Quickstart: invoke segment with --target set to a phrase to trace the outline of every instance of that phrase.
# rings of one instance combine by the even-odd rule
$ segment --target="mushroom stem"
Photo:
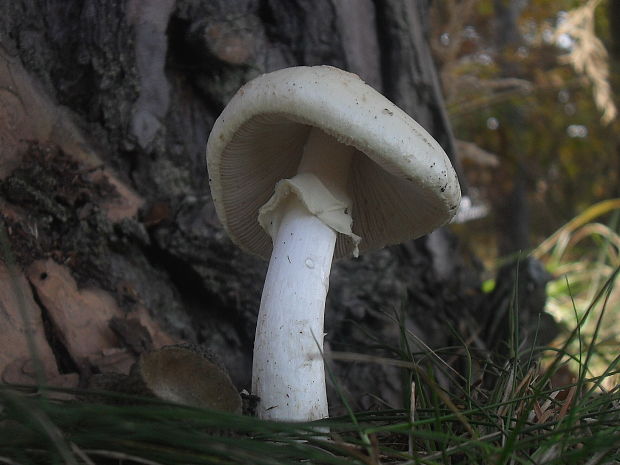
[[[336,236],[335,231],[309,212],[294,194],[288,199],[276,238],[265,282],[259,313],[254,346],[252,392],[259,397],[258,416],[267,419],[305,421],[328,417],[324,370],[321,352],[323,345],[323,327],[325,300],[328,291],[329,277]]]
[[[336,197],[340,199],[344,199],[350,204],[350,199],[347,189],[347,185],[349,174],[351,161],[354,150],[353,146],[344,145],[331,136],[316,128],[313,128],[304,147],[303,155],[298,168],[298,174],[305,173],[311,173],[318,177],[328,190]]]
[[[265,419],[297,421],[309,421],[327,417],[328,413],[324,367],[322,355],[324,310],[337,232],[309,211],[297,194],[290,195],[277,206],[277,231],[272,232],[273,249],[266,278],[258,317],[254,349],[252,383],[252,392],[259,397],[258,416]],[[319,130],[313,129],[304,149],[304,154],[297,173],[312,173],[337,198],[347,198],[346,187],[353,148],[342,144]]]

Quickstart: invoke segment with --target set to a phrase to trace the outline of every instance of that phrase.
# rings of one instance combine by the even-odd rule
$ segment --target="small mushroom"
[[[242,87],[231,100],[215,123],[207,144],[207,160],[211,192],[218,216],[233,241],[247,251],[269,260],[256,329],[252,379],[253,394],[260,397],[258,417],[281,420],[306,421],[328,417],[328,411],[322,355],[324,311],[332,260],[417,238],[448,222],[455,215],[460,199],[460,189],[455,172],[443,150],[425,130],[405,113],[355,75],[329,66],[287,68],[260,76]]]
[[[97,390],[114,391],[132,395],[151,397],[180,404],[235,413],[241,413],[242,402],[241,397],[232,383],[226,371],[219,362],[217,356],[201,346],[190,344],[177,344],[142,353],[128,376],[120,373],[107,373],[95,375],[91,378],[89,388]]]
[[[217,360],[215,355],[201,347],[189,344],[180,344],[169,346],[142,354],[132,369],[131,377],[141,380],[146,390],[161,399],[186,405],[237,413],[241,413],[241,398],[231,381],[226,371]]]

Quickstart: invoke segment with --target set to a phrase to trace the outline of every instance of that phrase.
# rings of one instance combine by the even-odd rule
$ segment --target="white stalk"
[[[298,421],[309,421],[327,417],[328,413],[324,366],[321,353],[323,348],[323,328],[325,301],[329,285],[329,277],[337,233],[308,210],[296,195],[292,194],[278,206],[279,225],[273,240],[273,248],[262,296],[257,325],[253,361],[252,392],[260,398],[258,416],[267,419]],[[353,148],[342,144],[315,128],[311,133],[297,173],[313,173],[336,197],[346,196],[346,185]]]

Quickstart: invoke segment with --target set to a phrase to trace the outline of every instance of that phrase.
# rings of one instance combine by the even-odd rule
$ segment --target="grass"
[[[500,374],[492,384],[461,379],[448,368],[438,365],[419,366],[413,359],[394,360],[358,355],[357,362],[395,364],[401,366],[413,386],[416,400],[411,409],[353,413],[348,416],[307,424],[274,423],[247,417],[181,406],[111,393],[95,393],[27,386],[0,386],[0,464],[283,464],[302,463],[325,464],[604,464],[620,460],[620,388],[605,389],[603,380],[620,372],[617,356],[601,375],[591,377],[589,367],[596,341],[588,343],[589,352],[575,355],[567,351],[577,338],[584,337],[578,325],[560,347],[547,349],[555,354],[544,370],[536,360],[517,354],[492,370]],[[609,301],[618,273],[617,268],[607,279],[584,312],[579,324],[597,318],[592,312]],[[579,364],[578,377],[565,386],[552,386],[552,374],[569,361]],[[450,393],[441,389],[438,374],[442,369],[459,387]],[[60,395],[79,395],[80,400],[54,399]]]
[[[530,353],[520,353],[515,332],[507,360],[492,360],[469,349],[467,345],[434,352],[412,354],[413,337],[400,323],[401,337],[394,358],[357,354],[333,354],[337,359],[359,363],[392,364],[402,368],[408,409],[361,412],[349,412],[347,416],[306,424],[274,423],[250,417],[198,409],[114,393],[56,389],[43,386],[0,386],[0,464],[87,464],[301,464],[501,464],[611,464],[620,462],[620,387],[617,383],[620,363],[614,331],[609,336],[610,318],[620,320],[617,302],[620,264],[614,264],[620,249],[611,234],[618,229],[614,215],[606,230],[593,225],[592,218],[557,233],[537,252],[556,275],[562,275],[565,286],[552,287],[550,301],[563,316],[566,330],[562,342],[541,349],[543,363]],[[576,244],[588,237],[587,259],[596,270],[583,274],[577,265]],[[442,361],[457,356],[464,361],[465,373],[459,373]],[[574,378],[559,385],[556,375],[567,368]],[[611,232],[604,238],[601,231]],[[513,316],[519,310],[513,305]]]
[[[620,265],[620,199],[610,199],[591,206],[558,230],[533,251],[533,255],[541,259],[547,268],[556,278],[547,288],[548,294],[547,309],[564,328],[565,333],[576,326],[581,330],[572,340],[567,350],[580,357],[589,356],[588,370],[593,375],[602,374],[617,355],[620,344],[620,287],[617,282],[613,283],[606,298],[595,303],[595,308],[590,310],[590,303],[594,301],[595,294],[605,281]],[[604,383],[610,388],[620,383],[620,376],[608,376]],[[575,359],[568,365],[574,370],[580,369]],[[606,225],[598,220],[605,217],[609,218]]]

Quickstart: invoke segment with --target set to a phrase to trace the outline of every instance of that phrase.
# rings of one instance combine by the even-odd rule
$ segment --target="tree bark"
[[[210,129],[225,104],[241,85],[259,74],[287,66],[327,64],[354,71],[412,115],[439,141],[453,159],[454,143],[443,106],[439,84],[426,39],[428,2],[411,0],[151,0],[13,0],[3,4],[0,19],[0,179],[0,210],[11,248],[3,251],[4,262],[11,265],[10,252],[30,283],[28,303],[45,328],[49,369],[69,384],[107,369],[121,369],[113,355],[121,352],[130,358],[141,350],[174,339],[201,343],[220,355],[237,387],[249,389],[253,339],[266,263],[240,252],[221,229],[211,201],[205,166],[205,146]],[[343,260],[333,267],[326,311],[326,350],[369,351],[371,347],[393,347],[382,352],[392,357],[399,352],[400,330],[397,321],[432,347],[447,345],[451,338],[444,321],[457,321],[474,305],[468,289],[477,283],[476,273],[465,269],[456,257],[456,242],[444,231],[441,274],[437,273],[436,253],[426,239],[380,250],[355,260]],[[400,372],[388,366],[334,363],[334,374],[357,408],[374,406],[376,395],[392,406],[402,405]],[[98,327],[100,350],[79,351],[68,341],[71,318],[59,317],[69,302],[82,313],[97,318],[102,304],[117,321],[114,328]],[[125,326],[142,330],[118,331],[118,318],[139,320]],[[330,393],[332,409],[339,399]]]

